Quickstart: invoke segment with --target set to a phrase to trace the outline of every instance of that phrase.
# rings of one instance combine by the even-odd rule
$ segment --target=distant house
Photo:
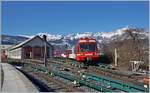
[[[8,56],[9,58],[22,59],[33,59],[44,58],[44,53],[45,49],[44,51],[45,47],[45,43],[44,39],[39,36],[35,36],[35,37],[29,39],[17,45],[16,45],[9,49],[9,56]],[[49,58],[53,56],[53,47],[50,43],[46,42],[47,48],[46,47],[47,53],[47,58]]]

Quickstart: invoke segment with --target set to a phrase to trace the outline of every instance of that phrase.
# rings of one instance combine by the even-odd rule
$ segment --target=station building
[[[45,43],[44,39],[39,36],[34,36],[34,37],[27,40],[19,44],[14,46],[9,49],[9,53],[8,57],[10,58],[19,59],[37,59],[44,58],[45,48]],[[47,58],[53,57],[53,46],[49,43],[46,41],[46,43],[47,49],[46,47],[47,54]]]

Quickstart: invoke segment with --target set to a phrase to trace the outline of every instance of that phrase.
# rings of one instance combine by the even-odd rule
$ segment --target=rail
[[[103,85],[107,86],[111,86],[111,88],[112,88],[120,90],[127,92],[148,92],[148,89],[145,88],[140,86],[136,86],[122,81],[116,80],[111,79],[111,78],[99,76],[92,73],[87,73],[85,74],[87,79],[92,80],[96,80],[94,81],[101,82]],[[97,86],[97,85],[86,80],[82,80],[74,75],[69,74],[64,72],[58,71],[51,71],[53,72],[49,72],[49,74],[52,73],[57,76],[59,76],[63,78],[67,79],[71,81],[77,81],[79,84],[84,85],[99,91],[106,92],[113,91],[113,90],[105,88],[107,87],[101,86]],[[44,67],[33,67],[41,71],[46,72],[47,72],[48,69]]]
[[[59,71],[53,71],[48,73],[50,75],[52,72],[53,74],[54,75],[59,76],[68,80],[73,81],[77,81],[80,85],[84,85],[99,91],[104,92],[112,92],[112,90],[110,89],[108,89],[103,86],[97,86],[96,84],[92,83],[88,82],[90,81],[82,80],[74,75],[70,75],[70,74]],[[34,68],[44,72],[48,72],[47,69],[48,68],[43,67],[37,68],[39,67],[32,67]]]
[[[108,86],[112,86],[110,87],[115,88],[128,92],[148,92],[149,90],[150,89],[139,86],[136,86],[122,81],[118,80],[114,80],[108,77],[99,76],[95,74],[91,73],[87,73],[85,74],[88,79],[91,79],[102,83]]]
[[[147,92],[150,90],[147,88],[145,88],[141,86],[136,86],[122,81],[116,80],[114,80],[111,78],[99,76],[93,73],[87,73],[85,74],[87,78],[87,79],[92,80],[103,83],[103,84],[107,86],[111,86],[113,88],[128,92]],[[63,72],[57,71],[52,71],[53,74],[59,76],[63,78],[65,78],[71,81],[77,81],[82,85],[84,85],[92,88],[96,90],[102,91],[106,92],[104,91],[113,91],[110,89],[108,89],[102,86],[98,86],[95,84],[87,82],[89,81],[82,80],[73,75],[68,74]],[[43,72],[48,72],[50,74],[48,71],[48,69],[39,65],[39,66],[37,65],[32,68],[35,68]],[[32,61],[42,63],[42,61],[34,60],[24,60],[20,62],[30,61],[30,62]],[[9,60],[9,62],[15,61],[16,63],[16,60]],[[71,62],[75,64],[75,60],[74,62]],[[19,61],[18,59],[17,61]]]

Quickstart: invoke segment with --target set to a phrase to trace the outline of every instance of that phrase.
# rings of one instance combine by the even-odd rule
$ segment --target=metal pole
[[[115,66],[117,66],[117,52],[115,47]]]
[[[45,48],[44,49],[44,64],[45,68],[47,66],[46,62],[47,64],[47,44],[46,39],[46,35],[43,35],[44,43]]]
[[[134,71],[134,63],[135,62],[131,61],[132,71]]]
[[[46,66],[47,56],[47,50],[46,41],[44,42],[45,44],[44,43],[45,47],[44,51],[45,49],[44,54],[44,65],[46,68],[47,64]]]
[[[65,51],[66,49],[66,63],[67,63],[68,51],[67,52],[68,47],[67,43],[65,47],[66,47]]]

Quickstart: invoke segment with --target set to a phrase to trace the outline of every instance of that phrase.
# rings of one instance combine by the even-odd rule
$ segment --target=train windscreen
[[[80,44],[80,48],[81,50],[79,51],[84,52],[95,52],[97,47],[96,44]]]

